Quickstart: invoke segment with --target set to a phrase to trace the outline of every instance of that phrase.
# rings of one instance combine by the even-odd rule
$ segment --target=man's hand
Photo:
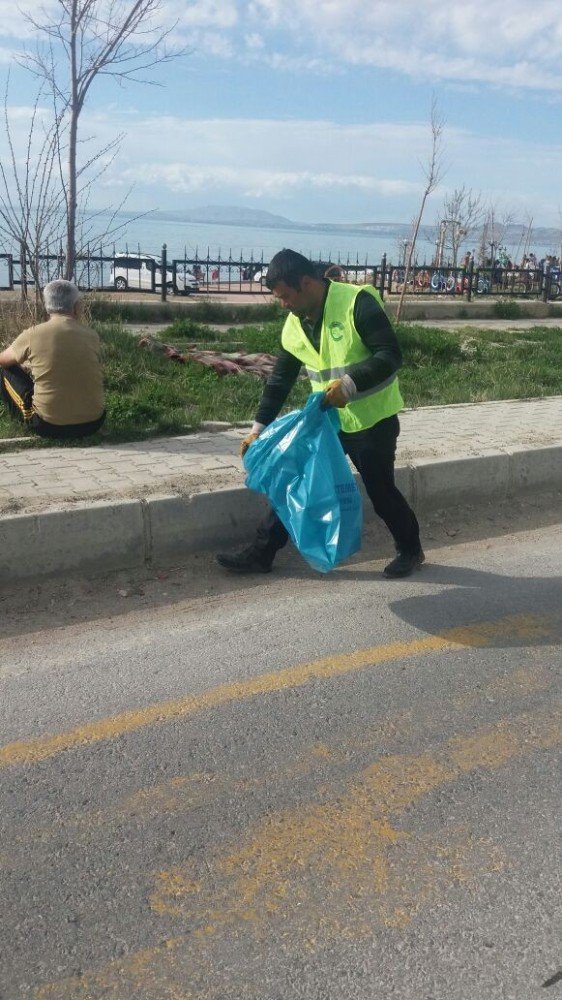
[[[331,406],[339,408],[345,407],[349,400],[349,396],[344,387],[341,379],[337,379],[329,385],[325,395],[324,408]]]
[[[254,432],[247,435],[241,442],[239,451],[240,457],[243,457],[250,446],[259,436],[259,434]]]
[[[16,357],[10,346],[0,353],[0,367],[10,367],[17,364]]]

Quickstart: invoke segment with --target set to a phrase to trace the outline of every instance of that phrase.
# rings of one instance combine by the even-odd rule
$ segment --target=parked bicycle
[[[440,292],[446,292],[451,293],[455,291],[456,285],[456,280],[454,274],[451,273],[447,274],[441,271],[437,271],[432,274],[430,284],[433,291]]]
[[[423,269],[416,273],[414,280],[414,285],[418,290],[422,290],[430,286],[431,276],[427,269]]]
[[[538,292],[539,288],[540,275],[538,271],[527,269],[514,269],[506,273],[507,284],[510,291],[514,294],[521,295],[525,295]]]

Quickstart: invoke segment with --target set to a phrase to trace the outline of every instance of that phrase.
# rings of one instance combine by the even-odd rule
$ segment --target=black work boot
[[[250,546],[236,553],[228,554],[217,554],[216,560],[221,567],[230,571],[237,573],[266,573],[271,571],[272,567],[272,558],[261,553],[252,546]]]
[[[400,578],[409,576],[416,570],[420,569],[422,564],[425,560],[425,556],[421,546],[416,552],[412,553],[402,552],[398,552],[397,556],[384,569],[384,576],[388,578]]]

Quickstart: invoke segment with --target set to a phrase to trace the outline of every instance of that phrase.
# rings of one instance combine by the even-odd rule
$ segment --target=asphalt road
[[[251,581],[222,577],[205,559],[175,570],[96,582],[69,581],[3,596],[0,650],[0,998],[63,998],[269,1000],[523,1000],[561,996],[559,682],[562,629],[562,529],[553,525],[507,533],[469,538],[462,525],[428,539],[426,567],[409,582],[383,581],[381,565],[363,558],[325,578],[313,574],[296,557],[282,555],[277,573]]]

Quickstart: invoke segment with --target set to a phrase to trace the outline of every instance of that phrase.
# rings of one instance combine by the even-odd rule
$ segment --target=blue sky
[[[98,207],[117,203],[132,185],[127,208],[185,209],[212,203],[264,209],[300,222],[409,222],[417,209],[424,184],[423,169],[430,150],[429,116],[433,94],[445,124],[443,142],[446,172],[427,209],[426,222],[436,220],[447,192],[465,185],[501,213],[520,221],[562,229],[562,13],[559,0],[476,0],[462,4],[402,0],[162,0],[161,23],[173,25],[173,45],[187,45],[189,52],[152,75],[163,86],[129,85],[123,88],[101,79],[91,92],[82,130],[101,146],[118,133],[125,133],[121,150],[94,194]],[[33,46],[33,37],[8,0],[0,0],[0,24],[10,33],[0,38],[0,74],[11,68],[10,113],[16,138],[24,135],[36,84],[13,60],[21,45]],[[35,13],[45,4],[23,0],[22,7]]]

